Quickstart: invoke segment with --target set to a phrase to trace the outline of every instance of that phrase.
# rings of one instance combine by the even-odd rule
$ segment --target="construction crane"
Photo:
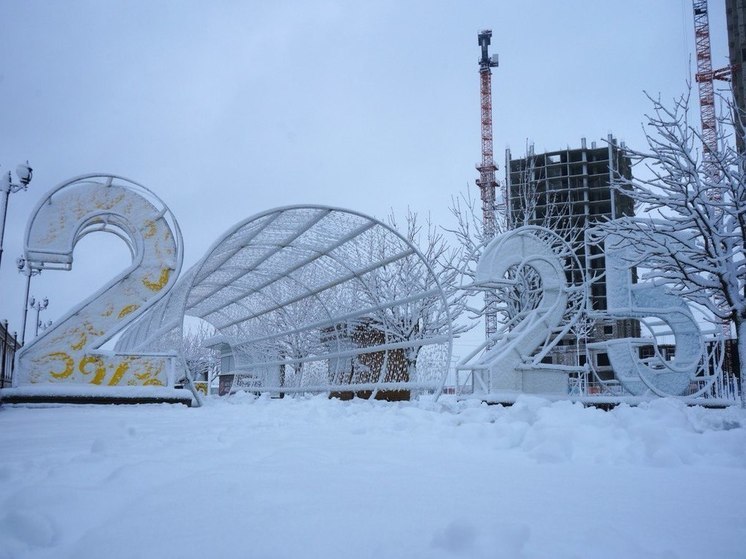
[[[716,161],[718,148],[717,141],[717,122],[715,109],[714,80],[731,81],[732,73],[732,66],[718,69],[713,71],[712,67],[710,33],[707,0],[693,0],[693,5],[697,70],[694,78],[698,85],[701,120],[701,129],[703,148],[703,168],[706,179],[716,180],[719,173]],[[722,334],[726,338],[730,337],[730,322],[724,319],[721,323]],[[720,195],[716,190],[712,190],[709,195],[711,199],[716,202],[720,200]]]
[[[488,48],[491,42],[492,30],[481,30],[478,35],[478,44],[481,49],[481,56],[479,60],[480,89],[481,99],[481,139],[482,157],[481,164],[476,165],[480,175],[476,183],[480,189],[483,217],[483,236],[486,243],[496,235],[496,189],[497,185],[496,174],[497,168],[493,156],[492,115],[491,82],[491,68],[498,66],[498,55],[489,55]],[[485,327],[486,339],[490,340],[497,330],[497,314],[495,308],[495,296],[488,292],[485,298]]]
[[[707,0],[693,0],[693,4],[697,71],[695,75],[695,80],[698,84],[702,135],[704,169],[707,177],[714,177],[717,173],[715,159],[717,151],[717,122],[715,108],[714,88],[713,84],[714,80],[731,81],[731,66],[712,71],[712,67],[710,33]]]
[[[482,159],[481,164],[476,165],[481,177],[475,182],[480,189],[483,214],[483,232],[485,237],[488,241],[493,238],[496,230],[495,209],[497,180],[495,176],[497,169],[493,156],[491,78],[492,74],[491,68],[499,66],[497,55],[489,56],[488,49],[491,42],[492,30],[481,30],[478,35],[478,43],[481,48],[481,57],[479,61],[480,88],[481,100],[481,137]]]

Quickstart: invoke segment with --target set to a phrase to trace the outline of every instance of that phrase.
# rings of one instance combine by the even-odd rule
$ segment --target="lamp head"
[[[25,189],[32,180],[33,173],[33,169],[29,165],[27,160],[25,164],[19,164],[16,168],[16,173],[21,184],[22,184]]]

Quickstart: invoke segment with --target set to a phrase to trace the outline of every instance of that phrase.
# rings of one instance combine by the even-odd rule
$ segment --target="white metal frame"
[[[262,390],[273,392],[320,392],[336,390],[412,390],[439,393],[446,379],[452,346],[452,328],[447,299],[437,276],[418,248],[385,223],[358,212],[322,205],[295,205],[268,210],[236,224],[215,242],[203,258],[181,278],[170,294],[121,337],[118,347],[134,350],[179,350],[184,314],[200,317],[214,325],[232,347],[236,370],[265,372],[274,368],[328,367],[329,373],[324,382],[296,380],[298,385],[262,383]],[[427,370],[419,364],[407,380],[392,383],[386,375],[394,366],[394,352],[417,352],[428,345],[442,345],[447,349],[440,363],[430,363]],[[413,321],[423,312],[440,316],[437,331],[416,331],[409,337],[400,336],[392,320],[396,311],[405,316],[410,308]],[[349,381],[339,382],[339,375],[331,373],[343,364],[377,357],[382,361],[374,383],[350,376]],[[340,326],[372,338],[362,345],[341,334]],[[286,354],[296,338],[308,342],[299,355]],[[406,273],[406,277],[396,277],[396,271]]]
[[[132,264],[84,301],[77,303],[50,328],[18,352],[18,371],[13,387],[38,384],[73,385],[78,388],[119,390],[131,387],[173,387],[173,354],[160,352],[120,353],[100,350],[101,346],[159,301],[175,283],[183,262],[183,238],[175,217],[163,201],[143,185],[116,175],[95,173],[84,175],[65,181],[54,188],[35,206],[27,225],[25,240],[25,259],[30,271],[45,269],[71,270],[75,246],[87,234],[103,232],[111,233],[122,239],[130,249]]]

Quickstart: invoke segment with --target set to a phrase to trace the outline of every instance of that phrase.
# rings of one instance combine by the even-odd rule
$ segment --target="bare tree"
[[[455,336],[466,331],[472,326],[453,322],[466,310],[466,294],[458,287],[459,271],[454,261],[459,254],[449,247],[442,232],[428,218],[422,224],[417,213],[408,209],[404,222],[400,223],[392,212],[388,217],[388,224],[418,248],[425,262],[415,254],[396,260],[366,278],[363,296],[370,300],[371,307],[379,307],[373,317],[377,329],[385,333],[388,343],[409,342],[445,334],[451,331]],[[414,378],[415,365],[421,346],[416,344],[407,345],[403,350],[407,377]],[[381,259],[385,258],[386,247],[382,240],[372,249],[378,252]],[[393,300],[411,300],[407,303],[394,306],[383,304]],[[440,287],[445,295],[446,308],[440,300]],[[418,297],[423,292],[433,294],[426,297]]]
[[[196,327],[186,329],[182,339],[182,352],[188,369],[193,380],[204,380],[210,383],[220,372],[220,366],[219,357],[215,351],[205,347],[204,346],[205,341],[216,334],[215,328],[202,320]]]
[[[517,178],[508,190],[502,215],[496,221],[496,235],[526,225],[534,225],[550,229],[566,241],[578,255],[583,252],[582,241],[583,229],[573,222],[569,199],[566,193],[552,189],[536,162],[533,146],[527,142],[525,156],[517,172]],[[474,282],[477,264],[485,247],[493,239],[485,237],[482,226],[481,213],[478,203],[467,186],[467,192],[452,199],[450,210],[455,220],[455,227],[444,229],[455,237],[456,255],[452,260],[462,278],[462,284],[468,285]],[[501,305],[503,320],[510,320],[516,313],[535,305],[537,296],[542,294],[535,288],[536,276],[530,269],[515,269],[508,272],[517,285],[526,289],[507,288],[496,294],[496,302]],[[484,315],[488,304],[487,299],[483,307],[467,306],[471,319]]]
[[[620,219],[605,225],[605,231],[621,236],[629,250],[631,264],[639,264],[645,267],[641,278],[666,283],[671,291],[707,309],[718,319],[728,321],[735,326],[741,372],[746,362],[746,157],[732,143],[732,129],[739,135],[743,132],[733,121],[732,112],[726,111],[719,119],[718,139],[719,149],[717,153],[708,153],[701,149],[701,135],[688,120],[689,94],[685,94],[668,107],[648,95],[653,105],[653,113],[646,116],[650,132],[646,132],[647,150],[641,151],[625,148],[635,165],[643,167],[647,171],[635,173],[642,178],[628,179],[617,176],[614,188],[633,198],[645,215]],[[746,395],[742,390],[742,404],[746,407]]]
[[[305,359],[311,355],[323,352],[323,343],[315,330],[297,330],[298,325],[307,324],[318,319],[320,310],[324,308],[315,298],[309,297],[297,301],[293,304],[280,309],[271,315],[268,329],[277,332],[288,332],[274,340],[275,347],[272,351],[276,353],[275,358],[280,357],[289,361],[280,367],[280,385],[300,386],[303,381],[304,370],[307,366]],[[296,275],[302,275],[303,271],[297,271]],[[257,348],[252,348],[255,352]]]
[[[450,211],[455,220],[455,227],[444,230],[454,236],[457,249],[457,255],[453,262],[456,269],[463,277],[463,283],[472,283],[476,275],[476,268],[480,257],[484,249],[491,239],[487,238],[484,234],[480,210],[477,206],[478,202],[467,185],[466,193],[461,193],[458,197],[452,197]],[[504,232],[505,228],[502,220],[496,220],[497,235]],[[468,309],[475,316],[481,316],[483,309],[469,307]]]

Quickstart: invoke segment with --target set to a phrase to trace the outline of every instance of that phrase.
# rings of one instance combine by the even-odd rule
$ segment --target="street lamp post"
[[[26,282],[23,309],[23,315],[20,344],[23,346],[25,342],[25,336],[29,303],[29,294],[31,277],[41,273],[41,269],[32,269],[27,263],[26,259],[23,257],[19,257],[16,261],[19,273],[21,273],[27,277]]]
[[[41,323],[39,317],[40,319],[40,313],[48,307],[49,302],[47,297],[45,297],[41,300],[37,300],[32,296],[29,302],[30,303],[30,307],[36,310],[36,318],[35,325],[36,323],[35,332],[35,336],[38,336],[39,331],[39,327]]]
[[[16,174],[20,184],[16,184],[12,182],[12,176],[10,170],[5,177],[0,178],[0,200],[2,200],[2,211],[0,211],[0,266],[2,261],[4,232],[10,193],[15,193],[21,190],[27,190],[29,184],[32,178],[33,171],[26,161],[26,164],[21,164],[16,167]]]

